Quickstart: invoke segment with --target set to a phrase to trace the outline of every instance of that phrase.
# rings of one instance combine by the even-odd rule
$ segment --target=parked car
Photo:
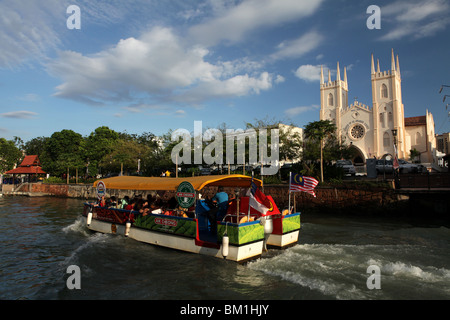
[[[200,174],[201,175],[211,175],[212,170],[210,169],[212,168],[203,167],[202,169],[201,167]]]
[[[428,171],[426,167],[421,164],[417,164],[418,168],[418,173],[427,173],[427,171]]]
[[[261,165],[257,165],[259,166],[256,166],[253,170],[254,173],[260,175],[261,173]],[[265,170],[271,168],[271,165],[264,165],[262,170],[263,176],[264,174]],[[242,171],[242,166],[241,169]],[[267,170],[266,172],[268,172]]]
[[[356,174],[356,170],[351,160],[339,160],[336,162],[336,166],[344,169],[344,174],[350,174],[351,176],[355,176]]]
[[[402,159],[400,159],[399,162],[399,171],[402,173],[417,173],[419,170],[419,168],[417,164],[410,163]]]
[[[232,171],[236,174],[242,174],[243,172],[244,166],[239,166],[234,170]],[[245,171],[251,173],[253,169],[253,167],[251,166],[246,165],[245,167]]]
[[[391,160],[386,160],[382,159],[376,161],[376,169],[377,173],[392,173],[393,171],[393,161]]]

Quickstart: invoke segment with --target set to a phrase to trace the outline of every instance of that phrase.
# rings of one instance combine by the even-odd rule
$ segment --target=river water
[[[377,300],[394,299],[450,299],[450,229],[441,225],[418,224],[395,220],[354,217],[302,216],[303,223],[298,244],[286,250],[270,250],[260,259],[244,264],[240,264],[215,258],[176,251],[141,243],[125,237],[92,233],[80,222],[83,200],[48,198],[11,197],[3,196],[0,200],[0,299],[14,300],[21,299],[37,300],[108,299],[191,300],[278,300],[339,299],[348,300],[373,299]],[[72,273],[67,268],[73,265],[80,267],[81,289],[69,289],[66,282]],[[370,265],[378,268],[380,274],[368,272]],[[367,284],[377,285],[371,290]]]

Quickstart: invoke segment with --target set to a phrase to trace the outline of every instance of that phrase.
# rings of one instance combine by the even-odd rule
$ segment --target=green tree
[[[14,165],[18,164],[23,157],[22,152],[16,145],[15,141],[9,140],[3,139],[5,138],[0,138],[0,173],[3,173],[9,170],[13,170]]]
[[[415,148],[411,150],[410,151],[410,160],[414,162],[415,160],[416,162],[417,158],[418,158],[420,162],[420,155],[421,155],[420,151],[419,151]]]
[[[137,171],[138,165],[138,161],[141,160],[142,161],[147,156],[150,151],[150,147],[139,143],[133,139],[119,139],[116,144],[113,151],[106,155],[104,157],[100,163],[101,167],[110,172],[120,172],[124,173],[133,174]]]
[[[39,137],[31,139],[24,144],[24,150],[27,155],[37,155],[40,159],[42,155],[45,151],[45,147],[46,141],[50,138],[46,137]]]
[[[51,137],[45,140],[44,151],[41,155],[41,161],[43,165],[43,169],[53,175],[61,175],[67,172],[67,168],[79,168],[84,166],[83,155],[84,140],[81,135],[71,130],[61,130],[63,131],[53,133]]]
[[[320,156],[320,174],[321,182],[324,182],[323,175],[323,160],[324,156],[323,152],[324,148],[324,143],[325,139],[331,137],[336,131],[336,127],[331,121],[327,120],[322,120],[318,121],[312,122],[306,126],[304,130],[304,134],[305,138],[310,140],[311,142],[315,143],[319,142]]]
[[[95,129],[85,140],[83,159],[85,163],[89,163],[89,170],[90,174],[94,175],[98,173],[99,169],[104,158],[112,152],[116,146],[119,139],[119,133],[105,126],[103,126]]]

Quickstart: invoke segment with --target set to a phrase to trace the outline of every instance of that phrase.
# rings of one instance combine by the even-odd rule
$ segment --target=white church
[[[394,139],[397,144],[398,158],[410,160],[410,150],[415,149],[421,153],[420,158],[421,163],[436,163],[435,155],[436,145],[434,122],[432,114],[428,112],[423,116],[408,118],[404,118],[404,106],[402,100],[401,76],[399,58],[394,56],[394,52],[392,49],[391,70],[381,71],[379,60],[375,66],[373,54],[371,64],[372,102],[372,108],[355,100],[352,105],[348,105],[348,92],[347,71],[344,67],[342,80],[338,62],[336,80],[332,82],[330,70],[328,73],[328,81],[324,80],[323,67],[321,71],[320,89],[321,99],[320,120],[330,120],[336,124],[338,138],[355,148],[357,154],[353,160],[354,164],[364,164],[367,158],[381,158],[394,155]]]

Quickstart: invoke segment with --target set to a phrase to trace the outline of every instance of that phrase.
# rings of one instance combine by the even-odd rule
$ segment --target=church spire
[[[329,68],[328,71],[328,82],[331,83],[331,72]]]
[[[380,70],[380,66],[379,59],[377,59],[377,72],[380,73],[381,71]]]
[[[398,74],[400,75],[400,71],[399,58],[397,54],[397,56],[396,59],[397,57],[396,63],[397,65],[396,66]]]
[[[392,49],[391,65],[391,71],[396,71],[395,64],[394,50]]]
[[[345,66],[344,68],[344,82],[346,86],[347,87],[348,87],[347,74],[347,70]]]
[[[374,59],[373,53],[372,52],[371,59],[371,74],[375,74],[375,70]]]
[[[336,79],[338,82],[341,81],[340,72],[339,62],[337,62],[337,77]]]
[[[324,78],[323,69],[323,65],[321,65],[321,69],[320,82],[321,85],[324,84]]]

